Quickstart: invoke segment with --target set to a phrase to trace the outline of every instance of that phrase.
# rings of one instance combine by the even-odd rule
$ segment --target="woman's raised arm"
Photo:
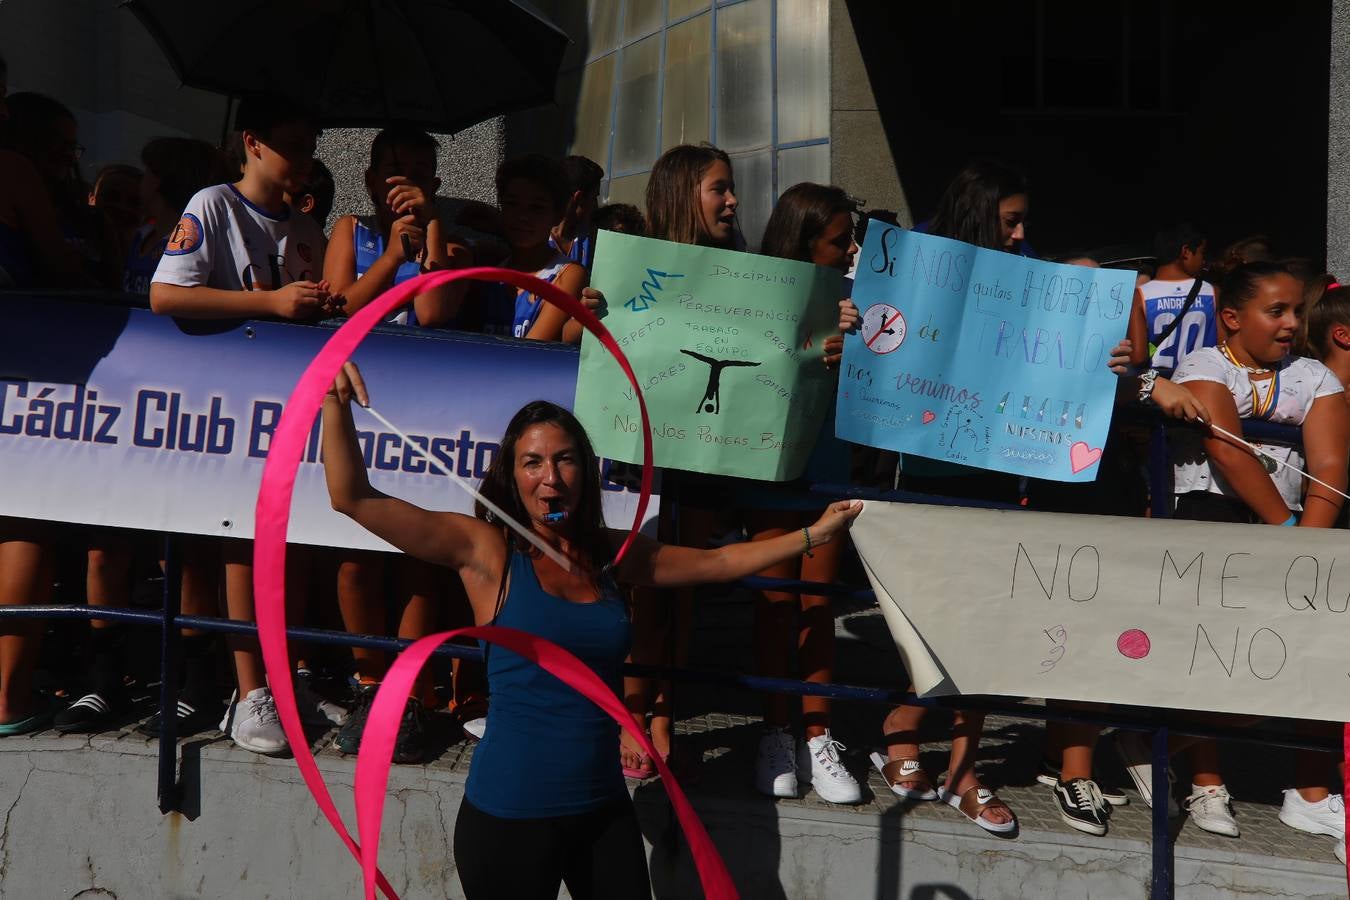
[[[471,567],[484,572],[492,569],[491,560],[500,557],[503,540],[498,529],[476,518],[458,513],[429,511],[400,499],[386,495],[371,486],[359,445],[350,407],[353,397],[366,406],[369,401],[363,380],[354,363],[348,362],[338,375],[323,407],[323,455],[326,480],[333,508],[351,518],[367,530],[408,554],[424,561],[460,570]]]

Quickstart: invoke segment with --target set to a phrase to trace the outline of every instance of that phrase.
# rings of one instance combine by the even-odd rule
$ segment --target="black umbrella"
[[[184,85],[235,96],[257,93],[282,94],[314,109],[324,127],[381,127],[397,120],[440,133],[456,131],[502,113],[550,102],[568,37],[525,3],[502,0],[254,0],[185,4],[178,0],[122,0],[155,38]]]

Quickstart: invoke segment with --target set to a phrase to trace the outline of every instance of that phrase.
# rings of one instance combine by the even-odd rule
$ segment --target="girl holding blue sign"
[[[964,711],[956,712],[947,781],[938,789],[919,763],[919,729],[925,712],[922,707],[903,706],[894,708],[883,723],[887,757],[874,753],[872,758],[888,786],[900,797],[915,800],[943,800],[985,831],[1002,834],[1013,833],[1018,823],[1010,807],[980,783],[974,769],[984,714]],[[921,230],[986,248],[1018,254],[1027,253],[1025,227],[1030,195],[1025,178],[1018,171],[995,161],[976,161],[965,167],[948,186],[931,221]],[[1020,492],[1017,476],[906,455],[900,460],[901,487],[925,494],[1018,504]]]

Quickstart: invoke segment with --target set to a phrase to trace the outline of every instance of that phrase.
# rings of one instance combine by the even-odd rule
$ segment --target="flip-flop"
[[[931,780],[921,766],[917,758],[906,758],[895,760],[888,760],[878,752],[873,752],[870,756],[871,761],[893,793],[904,799],[919,801],[932,801],[938,799],[939,795],[932,785]],[[901,782],[919,782],[925,786],[921,789],[903,787]]]
[[[1018,822],[1010,807],[991,790],[978,785],[969,789],[963,794],[959,796],[943,788],[938,789],[939,800],[956,809],[969,820],[990,833],[1003,834],[1011,832],[1017,828]],[[1004,809],[1014,816],[1008,823],[994,823],[983,818],[982,812],[991,809]]]
[[[19,736],[37,731],[45,727],[53,715],[49,709],[45,709],[33,713],[22,719],[0,724],[0,737]]]
[[[627,778],[642,780],[647,780],[653,778],[656,774],[656,769],[650,758],[644,754],[640,754],[642,761],[642,765],[638,767],[622,766],[623,775]]]

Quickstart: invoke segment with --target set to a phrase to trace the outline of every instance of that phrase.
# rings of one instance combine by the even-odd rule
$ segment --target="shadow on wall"
[[[955,885],[946,884],[916,886],[909,895],[909,900],[974,900],[971,895]]]
[[[560,156],[566,155],[576,136],[581,83],[579,70],[589,54],[589,43],[587,12],[588,3],[583,0],[536,0],[535,6],[567,35],[571,42],[565,53],[556,84],[555,104],[507,116],[505,120],[505,153],[507,157],[532,152]],[[604,160],[595,160],[603,166]]]

